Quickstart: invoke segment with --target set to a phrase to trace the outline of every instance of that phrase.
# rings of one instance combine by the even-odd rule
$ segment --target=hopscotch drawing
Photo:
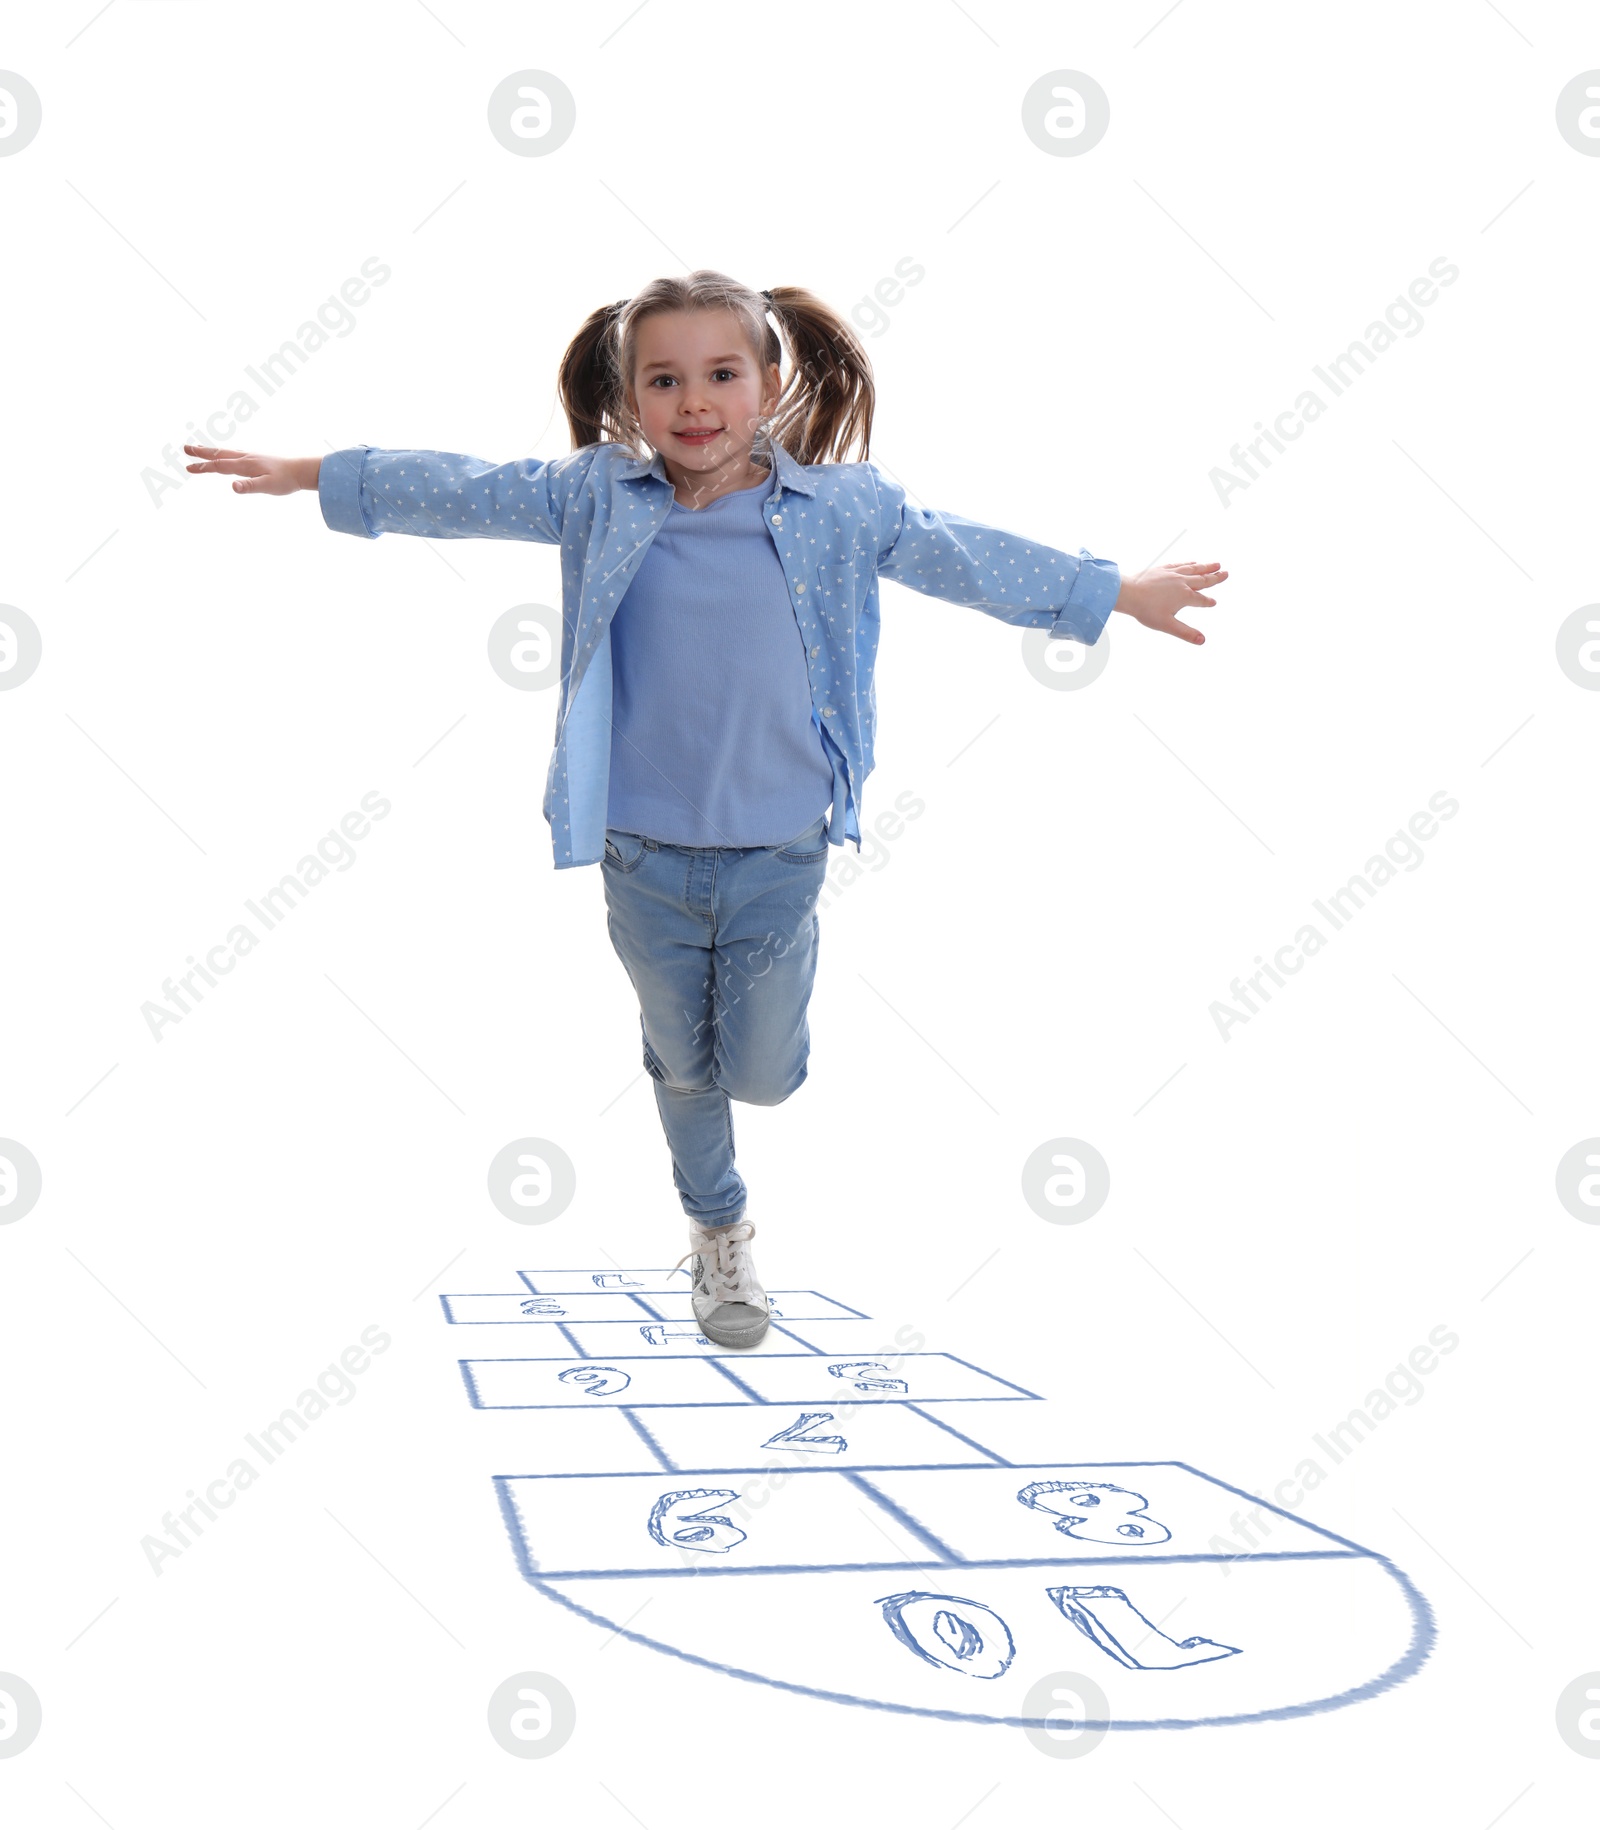
[[[519,1271],[525,1291],[440,1296],[450,1325],[506,1325],[511,1352],[457,1360],[470,1402],[477,1411],[584,1412],[582,1466],[523,1467],[493,1477],[517,1566],[531,1587],[604,1629],[723,1674],[849,1705],[1031,1729],[1058,1726],[1025,1705],[1039,1679],[1062,1670],[1089,1676],[1106,1699],[1106,1715],[1085,1727],[1188,1728],[1301,1716],[1368,1700],[1410,1677],[1426,1659],[1435,1635],[1428,1603],[1393,1562],[1177,1461],[1084,1463],[1009,1459],[983,1443],[991,1407],[1037,1403],[1040,1396],[901,1330],[892,1345],[862,1312],[811,1290],[771,1292],[772,1327],[756,1351],[719,1349],[696,1331],[686,1271]],[[1274,1514],[1269,1548],[1237,1555],[1212,1548],[1241,1504]],[[649,1603],[648,1632],[626,1626]]]

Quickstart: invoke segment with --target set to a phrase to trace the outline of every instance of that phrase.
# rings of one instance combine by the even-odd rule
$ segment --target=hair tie
[[[767,302],[770,307],[773,303],[772,292],[767,289],[762,289],[761,295]]]
[[[626,298],[617,301],[613,304],[612,309],[613,313],[620,313],[631,301]]]

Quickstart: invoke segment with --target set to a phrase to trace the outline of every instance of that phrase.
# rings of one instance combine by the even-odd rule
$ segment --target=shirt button
[[[830,717],[835,715],[835,708],[828,706],[823,707],[823,716]]]
[[[804,582],[797,583],[797,592],[803,594],[807,588]]]
[[[812,657],[816,657],[820,651],[818,646],[813,646],[810,650],[810,654]]]
[[[782,526],[782,516],[781,512],[775,512],[772,517],[772,524],[775,526]]]

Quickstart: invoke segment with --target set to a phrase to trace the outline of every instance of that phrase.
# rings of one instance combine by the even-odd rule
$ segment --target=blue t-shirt
[[[668,843],[695,846],[781,845],[804,831],[834,803],[833,773],[813,710],[805,648],[782,567],[762,510],[772,482],[768,479],[692,510],[675,501],[610,622],[613,692],[607,824]]]

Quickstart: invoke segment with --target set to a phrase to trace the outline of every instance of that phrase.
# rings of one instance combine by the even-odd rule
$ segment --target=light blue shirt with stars
[[[753,456],[771,460],[770,486],[762,505],[805,649],[812,702],[835,778],[829,840],[861,842],[862,791],[874,765],[876,710],[874,670],[879,634],[879,579],[983,612],[1005,622],[1092,645],[1099,638],[1121,587],[1118,564],[1081,548],[1076,556],[1012,532],[910,504],[904,489],[872,462],[800,465],[778,441],[761,438]],[[563,612],[560,698],[543,802],[557,868],[599,863],[605,853],[613,691],[610,619],[676,499],[661,456],[640,458],[623,444],[606,441],[551,460],[521,459],[497,466],[470,455],[356,446],[329,453],[320,463],[319,502],[329,528],[369,539],[390,532],[426,537],[526,540],[561,548]]]

